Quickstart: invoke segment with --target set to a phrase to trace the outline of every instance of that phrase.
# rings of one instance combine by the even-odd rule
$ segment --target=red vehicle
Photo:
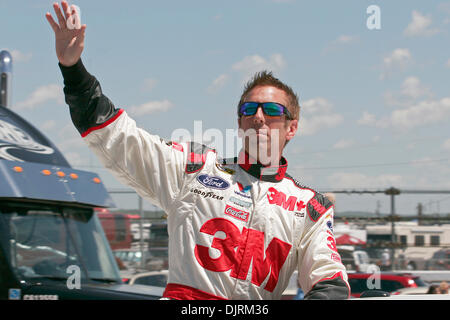
[[[106,236],[112,250],[125,249],[130,249],[133,239],[131,227],[132,222],[140,219],[140,215],[135,215],[120,213],[111,213],[108,209],[104,208],[96,208],[95,210],[99,218],[104,230]]]
[[[364,291],[371,290],[379,290],[391,293],[392,294],[399,289],[403,288],[427,286],[419,276],[415,276],[407,273],[348,273],[348,279],[351,290],[351,296],[358,298]]]

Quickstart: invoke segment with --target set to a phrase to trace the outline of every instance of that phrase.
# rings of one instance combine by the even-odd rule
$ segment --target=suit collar
[[[283,157],[281,157],[279,165],[264,166],[253,158],[251,158],[243,149],[236,158],[232,159],[225,159],[223,164],[227,164],[236,163],[245,171],[249,174],[260,180],[270,182],[278,182],[282,181],[285,176],[288,164],[286,159]]]

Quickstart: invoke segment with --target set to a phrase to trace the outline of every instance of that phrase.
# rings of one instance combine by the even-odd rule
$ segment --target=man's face
[[[261,106],[257,111],[255,115],[249,116],[243,116],[238,119],[239,129],[243,131],[243,142],[245,150],[249,155],[264,165],[278,165],[283,149],[287,141],[291,140],[295,135],[298,125],[298,120],[287,120],[285,115],[273,117],[265,115]],[[284,91],[275,87],[269,86],[258,86],[251,90],[245,98],[245,102],[276,102],[288,107],[288,97]]]

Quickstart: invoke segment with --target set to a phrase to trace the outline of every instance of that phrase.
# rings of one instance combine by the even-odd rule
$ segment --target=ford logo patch
[[[226,189],[230,186],[228,182],[221,178],[220,177],[210,176],[206,174],[204,174],[199,176],[198,175],[197,179],[200,183],[206,187],[222,190]]]

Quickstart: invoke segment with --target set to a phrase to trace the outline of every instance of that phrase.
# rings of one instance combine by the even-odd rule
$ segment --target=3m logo
[[[297,203],[297,197],[294,196],[290,196],[286,201],[286,195],[282,192],[279,191],[272,187],[268,189],[268,195],[267,193],[268,200],[270,204],[275,204],[287,210],[292,211],[296,210],[299,211],[304,208],[306,207],[306,206],[303,201],[298,201]]]
[[[328,207],[328,208],[322,205],[316,198],[312,198],[308,203],[308,212],[311,219],[311,220],[315,222],[316,221],[328,210],[329,206]],[[329,202],[329,205],[331,205],[331,202]]]
[[[265,251],[264,236],[264,232],[251,229],[243,228],[242,233],[239,230],[231,221],[223,218],[215,218],[207,221],[201,228],[200,232],[214,236],[211,247],[220,251],[219,257],[210,257],[210,247],[200,245],[196,245],[195,250],[195,255],[197,260],[202,267],[208,270],[216,272],[225,272],[231,270],[230,276],[237,279],[244,280],[246,279],[252,264],[251,282],[259,287],[269,275],[269,278],[264,289],[272,293],[277,284],[280,271],[288,255],[292,245],[275,238],[272,239]],[[225,238],[221,237],[215,237],[215,234],[220,231],[225,234]]]
[[[310,203],[317,212],[321,215],[326,212],[327,209],[323,206],[314,198],[312,199],[311,199],[309,203]]]

